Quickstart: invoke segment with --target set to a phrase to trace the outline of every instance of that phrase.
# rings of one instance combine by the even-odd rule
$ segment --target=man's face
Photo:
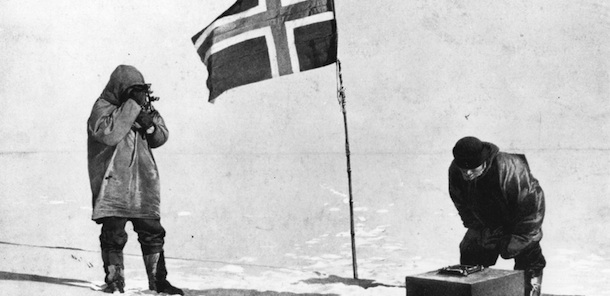
[[[462,175],[463,179],[467,181],[471,181],[481,176],[484,171],[486,167],[486,163],[484,161],[484,163],[479,166],[479,167],[472,169],[465,169],[459,168]]]

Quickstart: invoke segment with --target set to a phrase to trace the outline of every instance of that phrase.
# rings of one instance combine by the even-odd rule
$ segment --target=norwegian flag
[[[210,91],[209,101],[213,102],[222,93],[232,88],[272,78],[313,69],[334,63],[337,58],[337,34],[333,0],[239,0],[208,26],[191,38],[201,59],[208,69],[207,85]]]

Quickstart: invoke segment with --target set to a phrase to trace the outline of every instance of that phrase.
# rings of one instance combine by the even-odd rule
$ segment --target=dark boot
[[[157,253],[143,256],[146,269],[148,277],[149,285],[149,289],[155,291],[159,293],[166,293],[172,295],[184,295],[184,292],[180,289],[173,286],[166,280],[167,273],[163,251],[162,253]]]
[[[525,296],[538,296],[542,295],[542,272],[538,275],[527,275],[526,273],[525,280]]]
[[[529,280],[529,291],[530,289],[528,296],[538,296],[542,295],[541,292],[542,275],[537,276],[533,277]]]
[[[123,268],[119,265],[110,265],[106,267],[107,273],[105,280],[106,286],[102,291],[106,293],[114,293],[117,289],[120,293],[124,293],[124,287],[125,285]]]
[[[123,262],[123,258],[122,253],[109,253],[108,251],[102,250],[102,258],[104,266],[105,277],[105,281],[106,285],[101,291],[108,293],[113,293],[118,290],[120,293],[124,293],[124,289],[125,283],[124,279]]]
[[[105,280],[108,275],[108,271],[109,259],[108,251],[106,251],[102,250],[101,254],[102,256],[104,272],[105,272]]]

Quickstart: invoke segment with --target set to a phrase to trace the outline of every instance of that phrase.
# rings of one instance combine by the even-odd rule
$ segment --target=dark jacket
[[[93,107],[87,123],[88,141],[88,166],[92,196],[93,210],[92,219],[97,220],[101,218],[112,216],[131,218],[147,218],[156,219],[160,218],[160,189],[158,169],[151,150],[162,145],[167,141],[169,134],[162,117],[157,113],[153,114],[154,133],[147,135],[135,121],[142,108],[134,100],[128,100],[123,103],[119,99],[122,92],[130,86],[144,83],[144,79],[141,73],[132,66],[120,65],[113,72],[107,85]]]
[[[487,167],[481,176],[471,181],[464,180],[458,167],[452,162],[449,171],[449,192],[452,200],[466,228],[480,230],[494,230],[500,229],[504,236],[499,245],[500,254],[504,258],[513,258],[530,245],[542,239],[542,232],[541,228],[545,213],[545,206],[544,193],[538,182],[531,173],[525,155],[499,152],[498,146],[484,141],[484,145],[489,145],[492,151],[490,156],[486,161]],[[481,233],[491,233],[485,231]]]

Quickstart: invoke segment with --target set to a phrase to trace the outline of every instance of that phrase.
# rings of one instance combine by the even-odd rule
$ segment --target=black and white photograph
[[[610,296],[610,2],[599,0],[466,1],[462,0],[366,1],[324,0],[53,0],[0,0],[0,295],[86,295],[353,296],[522,296]]]

